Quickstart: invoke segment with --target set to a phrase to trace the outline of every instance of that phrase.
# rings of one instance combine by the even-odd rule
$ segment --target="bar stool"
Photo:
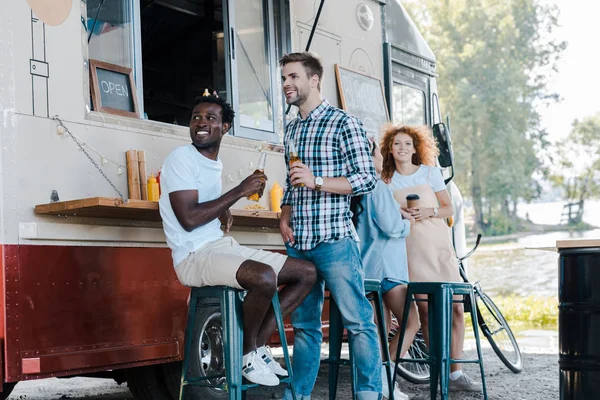
[[[352,398],[356,399],[356,372],[351,349],[349,359],[341,359],[341,352],[344,329],[341,314],[332,296],[329,300],[330,307],[329,316],[329,357],[322,362],[329,364],[329,400],[335,400],[337,392],[339,365],[351,366]],[[387,332],[383,315],[383,295],[381,289],[381,281],[373,279],[365,279],[364,287],[365,293],[369,294],[374,302],[380,341],[383,351],[383,364],[386,368],[387,379],[390,390],[390,400],[394,400],[393,389],[394,391],[393,380],[391,375],[392,369],[392,365],[387,344]]]
[[[450,369],[450,365],[454,363],[479,363],[481,373],[483,397],[487,400],[487,395],[483,362],[477,319],[477,311],[473,285],[469,283],[437,282],[411,282],[408,286],[401,329],[399,333],[401,338],[396,355],[396,362],[394,370],[394,381],[397,372],[399,362],[418,362],[430,364],[430,395],[432,400],[436,400],[438,383],[440,383],[440,398],[444,400],[448,398],[448,392]],[[429,339],[429,357],[425,360],[419,360],[408,358],[399,358],[410,308],[412,301],[426,301],[428,305]],[[465,303],[465,311],[470,312],[476,343],[478,359],[454,360],[450,356],[453,307],[454,303]],[[420,294],[427,295],[427,299],[415,299],[414,296]],[[463,295],[465,300],[454,300],[453,295]]]
[[[182,377],[179,400],[184,400],[184,391],[188,385],[203,386],[227,390],[229,400],[242,400],[243,392],[250,388],[260,386],[254,383],[248,384],[242,384],[243,335],[242,306],[245,291],[226,286],[208,286],[206,287],[193,287],[191,293],[185,337]],[[224,375],[200,377],[188,377],[188,359],[192,343],[195,324],[196,310],[199,298],[219,298],[223,331],[224,361],[226,384],[211,384],[206,380],[222,377]],[[276,321],[288,373],[288,377],[280,379],[280,383],[290,383],[294,400],[296,400],[292,369],[288,351],[287,343],[279,300],[277,291],[272,300]]]

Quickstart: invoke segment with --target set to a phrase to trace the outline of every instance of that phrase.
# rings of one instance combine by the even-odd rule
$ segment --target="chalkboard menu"
[[[90,60],[91,91],[93,107],[96,111],[124,116],[134,117],[139,118],[139,113],[132,69],[95,60]]]
[[[384,95],[383,85],[380,79],[341,67],[336,64],[335,66],[337,82],[341,101],[342,108],[361,120],[365,127],[368,136],[378,140],[383,125],[389,123],[389,117]]]

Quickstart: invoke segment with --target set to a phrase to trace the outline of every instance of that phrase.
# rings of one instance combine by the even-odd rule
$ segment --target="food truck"
[[[137,399],[176,399],[178,392],[189,289],[178,282],[162,229],[157,203],[147,199],[148,179],[159,174],[162,162],[173,149],[189,142],[189,117],[193,99],[208,89],[227,99],[237,111],[233,129],[223,140],[220,155],[224,165],[223,190],[228,191],[255,170],[260,152],[266,153],[267,190],[258,204],[242,198],[233,208],[234,224],[230,234],[242,245],[283,252],[284,248],[278,229],[278,214],[271,210],[268,193],[274,183],[285,184],[282,138],[286,122],[295,116],[294,108],[288,114],[281,89],[279,56],[291,51],[303,51],[311,38],[311,50],[321,56],[325,70],[323,97],[359,116],[372,137],[387,120],[402,124],[433,124],[441,121],[437,93],[434,55],[398,0],[5,0],[0,13],[0,127],[2,299],[0,378],[5,399],[16,382],[50,377],[87,376],[112,376],[119,382],[126,381]],[[222,368],[219,309],[209,304],[199,318],[194,347],[196,370],[210,375]],[[202,398],[219,398],[225,393],[206,392]]]

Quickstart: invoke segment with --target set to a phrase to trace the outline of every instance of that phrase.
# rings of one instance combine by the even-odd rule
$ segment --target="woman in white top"
[[[381,150],[384,158],[381,176],[383,181],[389,184],[393,191],[395,200],[417,220],[411,228],[411,233],[406,239],[409,276],[410,282],[438,282],[442,281],[455,282],[461,281],[459,276],[457,262],[448,227],[444,219],[453,216],[453,207],[440,170],[435,165],[438,151],[429,127],[401,126],[390,126],[383,135]],[[451,357],[455,359],[461,359],[464,340],[464,314],[462,304],[458,303],[453,307]],[[460,364],[452,364],[450,390],[481,391],[481,386],[462,373]],[[427,303],[417,302],[422,330],[427,344],[429,340]],[[406,197],[411,194],[419,196],[418,205],[408,208]]]

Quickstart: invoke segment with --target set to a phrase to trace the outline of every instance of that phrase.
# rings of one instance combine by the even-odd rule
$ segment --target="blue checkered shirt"
[[[366,194],[374,189],[376,182],[376,173],[373,165],[365,130],[361,122],[356,118],[339,109],[332,106],[325,100],[304,119],[299,116],[287,125],[284,138],[285,158],[288,173],[282,205],[292,206],[291,223],[296,242],[294,247],[299,250],[309,250],[321,243],[335,242],[346,237],[351,237],[358,242],[358,236],[351,220],[350,202],[351,196],[311,190],[306,187],[291,187],[289,175],[289,142],[294,141],[301,161],[308,166],[315,176],[334,178],[339,177],[346,177],[352,188],[354,195]]]

